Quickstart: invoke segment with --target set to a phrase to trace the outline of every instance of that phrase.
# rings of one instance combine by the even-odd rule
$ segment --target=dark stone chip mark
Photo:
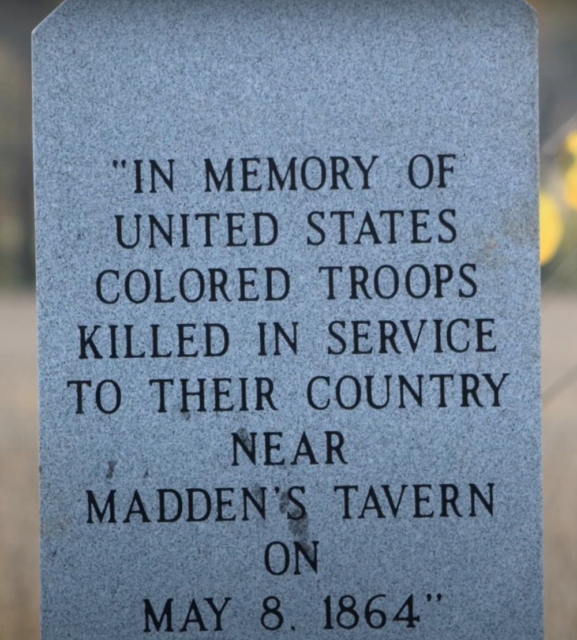
[[[106,476],[107,479],[112,479],[114,475],[115,469],[117,462],[115,461],[109,461],[108,464],[108,470]]]

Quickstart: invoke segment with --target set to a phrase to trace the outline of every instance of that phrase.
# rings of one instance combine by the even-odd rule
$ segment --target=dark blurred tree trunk
[[[18,209],[22,212],[21,221],[23,229],[24,241],[21,246],[18,267],[21,282],[26,285],[30,285],[34,283],[35,279],[35,249],[34,216],[33,180],[32,155],[30,148],[27,153],[22,154],[18,162],[20,168],[18,172],[19,178],[17,188],[17,193]]]

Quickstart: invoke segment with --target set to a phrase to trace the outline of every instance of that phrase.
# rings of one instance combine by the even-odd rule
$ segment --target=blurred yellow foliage
[[[568,134],[565,140],[565,146],[568,152],[577,158],[577,131],[573,131]]]
[[[564,177],[564,198],[567,205],[573,210],[577,211],[577,160],[567,171]]]
[[[565,140],[565,148],[567,152],[573,156],[573,162],[565,174],[563,183],[564,197],[566,204],[572,209],[577,211],[577,131],[572,131],[567,136]]]
[[[540,195],[540,261],[541,265],[548,263],[555,255],[561,243],[564,232],[564,222],[558,207],[554,199],[548,194],[542,191]]]

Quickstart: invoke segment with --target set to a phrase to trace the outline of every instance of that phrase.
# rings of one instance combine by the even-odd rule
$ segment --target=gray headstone
[[[41,429],[43,639],[124,640],[169,632],[227,638],[313,638],[542,639],[536,15],[522,0],[242,0],[68,0],[34,33],[34,95]]]

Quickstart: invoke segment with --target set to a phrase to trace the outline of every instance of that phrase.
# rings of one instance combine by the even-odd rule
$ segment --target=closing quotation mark
[[[431,602],[433,599],[433,595],[431,594],[427,594],[426,599],[427,597],[427,602]],[[441,594],[437,594],[436,597],[437,602],[439,602],[440,603],[443,597],[443,595]]]

